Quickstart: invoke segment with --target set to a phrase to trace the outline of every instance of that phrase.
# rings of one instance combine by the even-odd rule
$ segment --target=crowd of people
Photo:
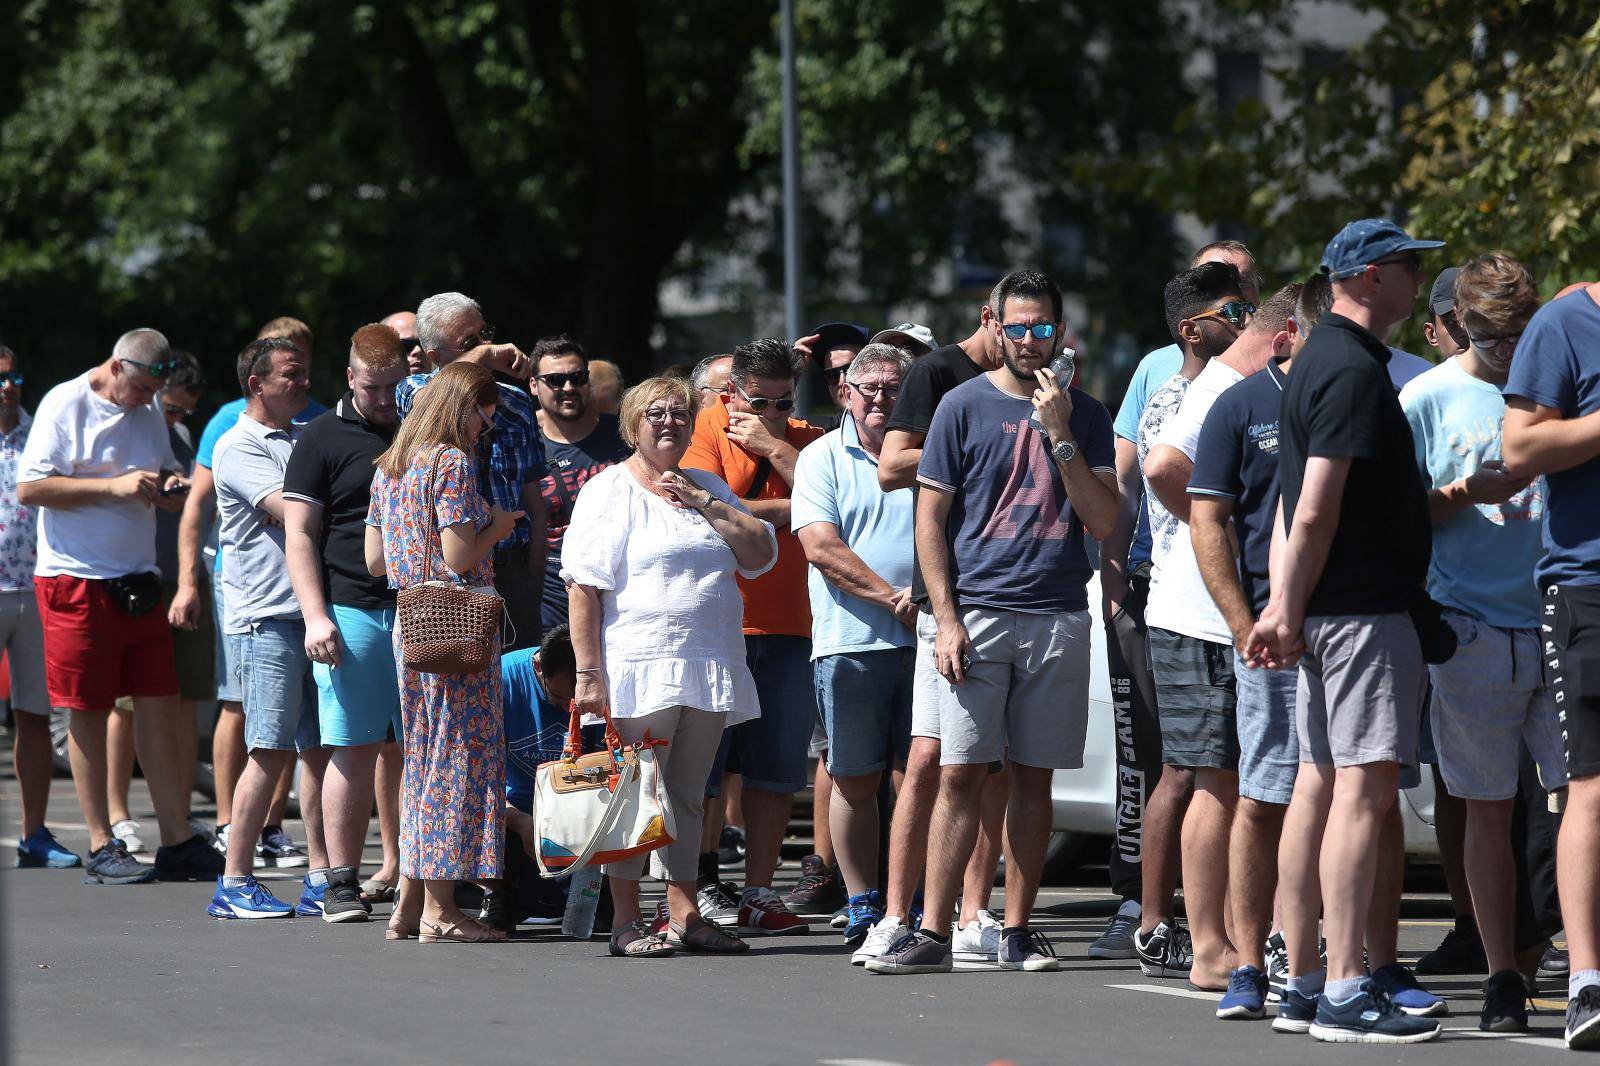
[[[1544,305],[1526,267],[1498,252],[1445,267],[1442,248],[1379,218],[1343,227],[1312,277],[1264,295],[1254,256],[1235,240],[1206,245],[1163,289],[1170,344],[1143,359],[1115,414],[1076,384],[1060,288],[1029,269],[999,279],[963,340],[942,346],[916,322],[879,331],[833,322],[794,342],[762,338],[622,390],[620,374],[564,335],[523,350],[497,341],[476,301],[449,291],[353,333],[344,394],[327,410],[311,400],[311,330],[276,318],[237,357],[239,399],[217,411],[194,447],[184,426],[204,388],[197,364],[151,328],[127,332],[104,362],[21,408],[22,357],[0,347],[0,633],[11,667],[24,865],[83,866],[89,882],[216,879],[210,916],[360,922],[391,902],[386,938],[479,943],[561,916],[565,882],[542,879],[534,862],[537,764],[560,756],[572,708],[653,752],[676,837],[655,852],[606,865],[613,956],[745,952],[750,938],[839,928],[850,962],[883,976],[949,972],[959,960],[1030,972],[1060,969],[1055,944],[1030,923],[1051,829],[1051,776],[1083,765],[1095,608],[1101,610],[1115,709],[1118,829],[1108,871],[1119,909],[1087,952],[1220,993],[1219,1019],[1256,1019],[1328,1042],[1414,1043],[1437,1037],[1447,1007],[1415,974],[1485,973],[1481,1029],[1523,1032],[1536,973],[1569,976],[1568,1046],[1600,1048],[1600,688],[1587,671],[1599,607],[1600,284],[1575,284]],[[432,673],[407,662],[396,596],[439,579],[500,598],[506,623],[478,672]],[[1405,855],[1398,795],[1428,764],[1437,784],[1439,845],[1458,919],[1413,971],[1396,956]],[[84,861],[46,829],[52,707],[68,713],[72,774],[90,838]],[[215,697],[216,827],[192,818],[195,700]],[[790,893],[773,888],[795,793],[814,788],[815,849]],[[152,866],[137,861],[125,781],[136,746],[161,835]],[[1435,266],[1423,332],[1437,362],[1387,346]],[[815,365],[842,415],[834,425],[797,418],[797,388]],[[279,900],[253,872],[262,865],[306,869],[298,901]],[[362,851],[376,808],[382,864],[363,880]],[[305,843],[282,830],[295,779]],[[646,868],[666,892],[652,913],[640,899]],[[1003,854],[1004,911],[989,909]],[[743,886],[721,877],[742,859]]]

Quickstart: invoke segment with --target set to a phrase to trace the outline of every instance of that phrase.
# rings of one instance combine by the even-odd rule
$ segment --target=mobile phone
[[[190,485],[180,482],[161,488],[159,495],[164,497],[168,497],[176,495],[186,495],[190,490]]]

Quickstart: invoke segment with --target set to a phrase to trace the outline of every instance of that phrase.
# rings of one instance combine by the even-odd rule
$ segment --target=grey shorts
[[[930,613],[923,611],[918,614],[915,628],[917,639],[914,668],[911,731],[912,737],[927,737],[937,740],[940,736],[940,708],[941,694],[946,686],[934,663],[934,646],[936,634],[936,625]]]
[[[1236,705],[1233,646],[1187,636],[1151,626],[1147,636],[1161,729],[1163,765],[1185,768],[1202,768],[1238,771],[1240,762],[1239,739],[1235,719]]]
[[[1420,644],[1409,615],[1396,613],[1384,615],[1337,615],[1306,618],[1304,629],[1306,651],[1301,661],[1296,699],[1296,723],[1301,762],[1340,767],[1392,761],[1407,767],[1415,767],[1422,704],[1428,680]]]
[[[1431,725],[1441,774],[1451,795],[1468,800],[1499,801],[1513,798],[1518,791],[1519,738],[1525,741],[1537,767],[1541,784],[1549,791],[1566,784],[1566,766],[1560,725],[1552,692],[1546,684],[1537,630],[1496,628],[1469,615],[1447,610],[1444,617],[1458,636],[1458,650],[1448,662],[1428,667],[1433,683]]]
[[[10,674],[10,703],[14,711],[24,711],[47,717],[51,712],[51,703],[46,687],[44,639],[36,592],[30,589],[0,592],[0,650],[6,651]]]
[[[1291,798],[1299,766],[1299,747],[1295,725],[1295,714],[1298,673],[1296,669],[1272,670],[1248,666],[1234,653],[1237,700],[1236,717],[1239,746],[1239,795],[1272,804],[1287,804]]]
[[[991,764],[1005,758],[1025,766],[1053,769],[1074,769],[1082,766],[1087,720],[1090,667],[1090,617],[1088,611],[1036,614],[986,608],[968,608],[961,613],[972,647],[970,668],[960,686],[939,678],[941,765]]]

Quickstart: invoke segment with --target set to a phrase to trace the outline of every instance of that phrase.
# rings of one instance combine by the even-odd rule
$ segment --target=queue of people
[[[475,300],[442,292],[351,336],[344,395],[326,411],[310,403],[310,331],[292,318],[269,323],[236,360],[241,399],[216,414],[189,464],[167,421],[192,414],[200,384],[155,330],[130,331],[103,363],[22,411],[20,358],[0,347],[0,455],[6,459],[0,613],[12,668],[24,864],[77,865],[45,827],[51,707],[70,711],[73,777],[91,838],[86,880],[216,880],[211,916],[361,922],[390,901],[387,939],[484,943],[559,913],[562,891],[537,875],[533,770],[559,753],[570,707],[653,752],[675,835],[659,849],[605,865],[617,958],[748,952],[750,939],[835,926],[851,962],[881,976],[950,972],[958,961],[1032,973],[1060,969],[1057,946],[1030,922],[1051,827],[1051,775],[1084,762],[1096,552],[1116,722],[1119,820],[1109,871],[1118,910],[1087,952],[1220,993],[1219,1019],[1255,1020],[1328,1042],[1415,1043],[1436,1038],[1447,1007],[1396,954],[1405,852],[1397,796],[1430,763],[1440,790],[1440,843],[1459,918],[1418,972],[1486,974],[1481,1029],[1523,1032],[1536,973],[1569,975],[1568,1046],[1600,1048],[1600,957],[1594,853],[1600,813],[1586,617],[1600,581],[1600,535],[1589,500],[1600,444],[1591,420],[1600,336],[1600,284],[1574,286],[1543,306],[1527,269],[1498,252],[1438,272],[1424,330],[1438,364],[1387,346],[1443,251],[1384,219],[1361,219],[1334,235],[1314,276],[1265,294],[1251,251],[1234,240],[1205,246],[1162,290],[1170,345],[1145,357],[1115,415],[1075,382],[1061,290],[1044,274],[1018,269],[998,281],[962,342],[939,346],[926,326],[827,324],[795,342],[762,338],[627,389],[567,335],[522,350],[499,342]],[[493,598],[506,622],[473,672],[431,672],[408,662],[397,601],[438,580]],[[193,686],[182,685],[173,634],[204,646],[207,621],[216,641],[218,827],[190,824]],[[150,868],[132,857],[114,799],[107,714],[125,696],[162,839]],[[814,787],[816,850],[786,896],[773,887],[794,793]],[[814,361],[843,415],[832,428],[796,416],[798,382]],[[279,900],[253,873],[261,864],[306,868],[298,901]],[[721,832],[742,825],[744,885],[722,881]],[[305,844],[282,833],[284,800],[297,771]],[[376,805],[382,866],[363,881],[362,849]],[[157,510],[174,515],[175,560],[157,563]],[[647,870],[666,891],[652,914],[640,891]],[[1007,867],[1003,913],[989,910],[1000,857]],[[487,891],[477,913],[460,903],[465,882]],[[216,565],[202,549],[215,512]]]

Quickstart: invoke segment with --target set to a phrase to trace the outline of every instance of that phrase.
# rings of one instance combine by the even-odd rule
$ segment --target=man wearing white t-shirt
[[[181,711],[171,632],[161,610],[161,581],[156,559],[154,506],[179,511],[188,487],[170,448],[168,429],[155,395],[176,364],[166,338],[152,329],[136,329],[120,337],[106,362],[48,392],[40,405],[18,469],[18,502],[40,510],[35,585],[44,635],[46,679],[51,705],[71,711],[69,751],[75,787],[91,839],[85,880],[116,884],[215,877],[221,858],[186,824],[187,806],[176,761],[175,716]],[[134,697],[136,745],[160,826],[162,844],[153,870],[140,865],[111,833],[107,791],[106,733],[108,713],[121,695]]]

